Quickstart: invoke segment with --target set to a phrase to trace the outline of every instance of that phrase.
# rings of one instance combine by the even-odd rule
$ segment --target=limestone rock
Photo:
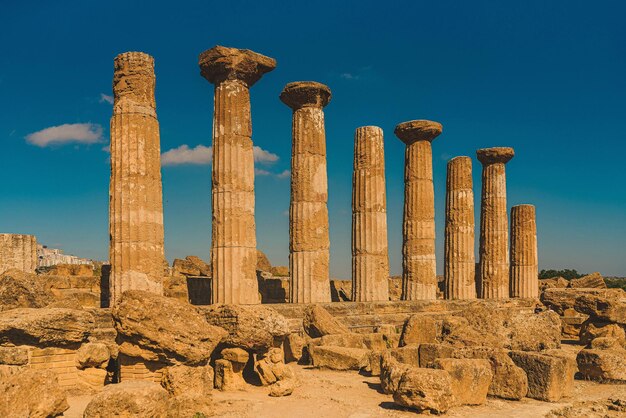
[[[244,365],[249,361],[250,355],[248,352],[240,348],[227,348],[222,350],[220,354],[221,358],[225,359],[233,363],[238,363]]]
[[[482,332],[473,327],[466,318],[457,316],[447,316],[442,320],[440,341],[444,343],[457,347],[472,346],[487,346],[497,348],[501,348],[505,346],[508,339],[502,335],[498,335],[498,332],[502,333],[502,329],[495,332]],[[495,322],[496,318],[490,318]]]
[[[449,373],[444,370],[415,368],[411,368],[403,373],[399,383],[398,388],[393,395],[394,402],[400,405],[414,409],[420,412],[425,411],[430,411],[438,414],[444,413],[453,406],[455,401],[452,389],[452,382]]]
[[[440,358],[453,358],[457,352],[455,348],[451,346],[442,344],[433,344],[427,343],[425,344],[420,344],[419,349],[419,355],[420,367],[425,368],[431,367],[429,368],[435,367],[435,361]]]
[[[394,394],[398,388],[400,380],[403,374],[410,369],[411,366],[406,364],[401,363],[394,358],[390,353],[383,353],[380,357],[380,378],[382,391],[386,394]]]
[[[262,384],[267,385],[273,385],[278,382],[289,380],[295,380],[295,375],[292,369],[283,362],[284,355],[281,349],[277,348],[271,348],[269,352],[262,356],[258,356],[255,365],[255,369],[260,378]],[[291,387],[290,395],[293,390],[293,385],[289,385],[285,383],[284,386],[279,386],[272,390],[277,394],[276,396],[284,396],[286,395],[277,395],[283,391],[285,392],[289,391],[289,387]]]
[[[118,339],[123,343],[120,347],[120,352],[129,356],[139,356],[147,360],[154,360],[153,356],[145,356],[145,351],[153,353],[160,360],[174,364],[179,363],[192,365],[206,363],[218,343],[226,336],[226,332],[221,328],[207,324],[205,318],[192,306],[173,299],[142,291],[128,291],[123,293],[121,300],[112,310],[112,314],[118,334]],[[132,350],[133,346],[141,350]]]
[[[94,396],[85,409],[83,418],[137,417],[166,418],[169,400],[168,393],[159,384],[146,381],[126,381],[117,384],[107,385],[102,392]]]
[[[90,264],[56,264],[58,265],[51,266],[47,268],[43,275],[50,276],[82,276],[86,277],[93,276],[94,272],[94,267]]]
[[[287,266],[273,266],[270,271],[272,275],[272,276],[279,277],[288,277],[289,275],[289,267]]]
[[[257,257],[256,270],[259,271],[267,272],[271,272],[272,268],[271,262],[270,262],[268,258],[262,251],[257,249]]]
[[[288,363],[294,361],[298,362],[301,358],[303,353],[303,349],[306,344],[305,338],[295,333],[290,333],[287,337],[284,342],[284,346],[285,360]]]
[[[172,267],[173,271],[173,275],[178,276],[201,276],[207,274],[201,274],[203,273],[199,267],[192,262],[186,259],[174,259]]]
[[[392,357],[394,357],[398,362],[416,367],[420,367],[419,356],[419,346],[405,346],[392,349],[388,350]]]
[[[201,395],[193,392],[191,393],[183,393],[173,397],[168,400],[167,415],[166,413],[167,418],[187,418],[185,417],[196,418],[208,417],[214,415],[214,411],[212,399],[210,395]]]
[[[351,348],[370,348],[365,345],[364,336],[360,334],[350,333],[343,334],[335,334],[325,335],[321,337],[320,341],[320,345],[327,346],[333,346]]]
[[[303,322],[303,326],[306,333],[313,338],[321,337],[325,335],[350,333],[349,329],[335,318],[322,307],[318,305],[312,304],[307,307],[304,313]]]
[[[231,362],[225,359],[219,359],[215,361],[214,382],[215,388],[224,391],[229,391],[240,390],[245,387],[246,383],[243,377],[243,369],[245,364]]]
[[[449,373],[451,380],[451,387],[455,400],[455,405],[481,405],[485,403],[489,388],[491,384],[493,376],[491,365],[488,360],[478,359],[455,359],[446,358],[435,360],[435,368],[444,370]]]
[[[310,346],[309,349],[313,364],[316,367],[333,369],[334,370],[359,370],[367,366],[369,353],[367,349],[326,346]]]
[[[565,396],[571,396],[568,394],[572,394],[574,389],[574,380],[575,376],[578,371],[578,367],[576,358],[578,353],[574,352],[560,349],[551,349],[542,351],[541,354],[553,357],[561,358],[566,360],[566,368],[565,378],[562,382],[562,391]]]
[[[565,288],[569,286],[569,281],[562,277],[556,277],[552,278],[544,279],[539,279],[539,290],[542,292],[550,288]]]
[[[607,286],[602,276],[598,271],[580,278],[570,280],[568,287],[573,288],[593,288],[606,289]]]
[[[28,364],[29,360],[29,352],[27,348],[23,347],[10,347],[0,347],[0,365],[10,365],[19,366]]]
[[[288,396],[292,394],[296,386],[296,379],[288,379],[286,380],[282,380],[278,381],[270,386],[270,391],[269,396],[273,397],[277,397]]]
[[[399,344],[400,346],[417,345],[424,343],[435,343],[437,338],[437,327],[435,321],[430,317],[423,315],[412,315],[405,322]]]
[[[577,361],[580,374],[586,379],[600,381],[617,381],[626,382],[626,349],[621,348],[601,349],[584,349],[579,352],[577,356]]]
[[[519,351],[511,351],[509,355],[517,366],[523,369],[526,373],[528,380],[528,397],[550,402],[558,402],[562,397],[571,396],[572,392],[566,393],[564,389],[573,387],[573,376],[570,372],[567,359],[535,353]]]
[[[162,376],[161,385],[170,395],[175,396],[182,395],[186,393],[193,393],[202,396],[210,396],[214,383],[214,374],[213,369],[210,365],[202,366],[188,366],[183,365],[179,366],[172,366],[165,368]]]
[[[513,350],[532,351],[539,351],[547,349],[556,349],[560,348],[561,334],[561,321],[559,317],[555,312],[549,311],[544,311],[534,314],[522,314],[514,315],[509,322],[510,338],[511,342],[509,348]]]
[[[77,367],[80,369],[91,368],[105,368],[109,361],[111,354],[107,345],[103,343],[88,343],[82,345],[78,350],[76,354]]]
[[[56,373],[46,370],[23,369],[5,378],[0,374],[0,407],[0,417],[35,417],[40,418],[55,417],[60,415],[69,408],[66,395],[59,385]]]
[[[600,315],[603,310],[609,309],[620,301],[626,298],[626,293],[624,290],[615,288],[611,289],[588,289],[574,288],[562,289],[555,288],[547,289],[541,296],[541,302],[552,310],[562,316],[567,309],[576,309],[576,311],[589,315],[594,316]]]
[[[595,338],[602,337],[611,337],[616,339],[624,344],[626,343],[626,334],[623,328],[616,324],[608,322],[596,322],[588,320],[583,323],[580,331],[579,338],[580,344],[589,345]]]
[[[38,279],[35,274],[27,273],[15,269],[11,269],[3,273],[0,277],[0,312],[17,308],[43,308],[54,300],[52,294],[42,286],[42,281]]]
[[[107,370],[99,368],[94,368],[90,367],[77,371],[78,389],[80,393],[96,393],[103,389],[108,376]]]
[[[626,400],[624,397],[620,398],[612,398],[595,401],[583,401],[574,403],[565,407],[553,410],[546,414],[544,418],[622,418],[626,412]]]
[[[86,341],[94,326],[94,317],[89,313],[84,311],[58,308],[19,308],[0,313],[0,344],[27,345],[44,347],[51,346],[66,346]]]
[[[203,310],[207,321],[211,324],[225,329],[228,333],[223,341],[227,345],[257,352],[263,352],[281,344],[286,336],[290,334],[288,320],[271,308],[259,305],[213,305]]]
[[[625,348],[623,346],[623,341],[613,337],[597,337],[591,341],[587,348],[596,349],[601,349],[603,350]]]
[[[621,289],[607,289],[594,293],[588,292],[582,294],[576,298],[574,307],[577,311],[588,315],[595,320],[618,323],[622,325],[626,325],[626,293]]]

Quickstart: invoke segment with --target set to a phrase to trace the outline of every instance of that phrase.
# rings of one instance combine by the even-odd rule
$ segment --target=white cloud
[[[51,127],[29,134],[25,138],[28,143],[41,147],[45,147],[54,144],[74,143],[91,144],[101,142],[103,129],[100,125],[89,123],[78,123],[76,124],[65,124]]]
[[[266,170],[260,169],[256,169],[255,167],[255,175],[260,176],[268,176],[272,174],[272,173]]]
[[[284,170],[283,172],[276,174],[276,177],[279,178],[289,178],[291,173],[290,174],[290,170]]]
[[[340,73],[340,78],[342,78],[348,80],[354,80],[359,79],[359,76],[351,73],[342,73],[341,75]]]
[[[107,102],[105,103],[113,104],[114,100],[113,96],[107,95],[101,92],[99,102],[102,103]]]
[[[194,148],[191,148],[185,144],[162,153],[161,158],[161,162],[162,166],[182,165],[186,164],[203,165],[211,164],[212,160],[212,148],[203,145],[199,145]]]
[[[264,150],[258,146],[254,146],[253,148],[254,160],[255,162],[264,163],[271,163],[276,162],[279,158],[277,155],[265,150]]]

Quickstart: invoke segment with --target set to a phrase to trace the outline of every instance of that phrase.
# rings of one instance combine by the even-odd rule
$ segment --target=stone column
[[[159,294],[163,292],[162,282],[165,275],[164,241],[159,126],[156,115],[154,91],[155,87],[154,62],[152,56],[139,52],[126,52],[115,57],[113,86],[114,102],[110,128],[111,141],[110,145],[111,165],[109,220],[111,274],[110,278],[111,304],[116,303],[125,290],[143,290]]]
[[[535,206],[526,204],[512,207],[511,214],[511,297],[518,298],[535,298],[539,297],[537,240]]]
[[[431,142],[443,131],[440,123],[423,120],[416,120],[402,123],[396,126],[395,131],[396,136],[406,144],[405,157],[405,183],[404,206],[403,235],[403,257],[402,300],[436,299],[437,291],[435,244],[434,190],[433,183]]]
[[[242,304],[260,303],[256,273],[256,250],[254,176],[254,166],[249,89],[266,73],[272,71],[276,65],[275,60],[248,50],[217,46],[200,54],[199,61],[202,76],[214,85],[213,151],[212,178],[212,239],[211,254],[213,303]]]
[[[381,128],[374,126],[358,127],[355,134],[353,176],[352,207],[352,301],[388,301],[388,281],[389,275],[385,175],[385,160],[384,155],[383,132]]]
[[[330,89],[325,85],[315,82],[294,82],[286,85],[280,96],[281,101],[293,110],[292,123],[291,199],[289,215],[290,221],[290,302],[295,303],[307,303],[330,302],[329,257],[329,228],[327,202],[328,195],[327,178],[326,145],[323,108],[328,104],[331,98]]]
[[[2,233],[0,236],[0,275],[11,269],[17,269],[24,272],[30,273],[34,273],[38,265],[37,250],[37,242],[35,236],[31,235],[15,234],[8,234]]]
[[[505,147],[498,147],[477,150],[477,159],[483,164],[482,179],[479,269],[480,274],[478,287],[479,297],[487,299],[501,299],[509,297],[509,267],[508,226],[506,196],[506,182],[505,165],[514,155],[514,149]]]
[[[444,274],[445,286],[444,293],[446,299],[476,299],[475,266],[475,256],[474,247],[475,233],[474,210],[474,198],[472,184],[472,161],[470,157],[462,156],[451,159],[448,163],[447,168],[446,199],[446,210],[444,264]]]

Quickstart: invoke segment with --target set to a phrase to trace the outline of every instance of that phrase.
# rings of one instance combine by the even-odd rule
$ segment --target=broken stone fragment
[[[509,355],[517,366],[523,369],[526,373],[528,380],[528,397],[550,402],[557,402],[563,397],[571,396],[573,394],[565,392],[565,388],[571,388],[573,385],[573,376],[570,372],[570,368],[567,359],[535,353],[518,351],[511,351]]]
[[[243,377],[243,366],[239,363],[233,363],[224,359],[219,359],[215,361],[214,378],[214,384],[215,388],[224,391],[229,391],[240,390],[245,388],[246,383]]]
[[[328,346],[309,346],[313,366],[321,368],[327,368],[335,370],[360,370],[368,365],[369,350],[365,349]]]
[[[437,326],[435,322],[431,317],[424,315],[412,315],[405,322],[399,344],[400,346],[417,345],[424,343],[437,343]]]
[[[57,374],[49,370],[22,369],[13,371],[8,377],[0,373],[0,417],[55,417],[60,415],[69,408],[65,391],[59,385]]]
[[[107,365],[111,356],[108,346],[102,343],[85,343],[77,350],[76,357],[77,366],[79,369],[92,368],[106,368]]]
[[[157,383],[145,381],[126,381],[116,384],[108,385],[98,394],[91,400],[85,409],[83,418],[92,418],[127,417],[136,416],[159,418],[166,418],[169,400],[168,393]]]
[[[455,400],[455,405],[480,405],[485,404],[489,388],[493,377],[491,365],[487,360],[479,359],[437,359],[434,364],[436,368],[444,370],[449,373],[451,380],[451,387]]]
[[[161,385],[170,395],[175,396],[181,395],[187,393],[193,393],[199,396],[209,396],[214,385],[214,374],[213,369],[210,365],[202,366],[189,366],[182,365],[178,366],[171,366],[164,369],[161,381]]]
[[[333,334],[345,334],[350,333],[350,330],[343,324],[334,318],[327,310],[320,306],[315,304],[313,304],[308,306],[305,310],[303,318],[303,326],[305,331],[311,338],[315,338]]]
[[[455,401],[452,389],[452,381],[448,372],[444,370],[415,368],[413,366],[403,373],[398,384],[398,388],[393,395],[394,402],[398,404],[421,412],[426,411],[430,411],[437,414],[444,413],[454,406]]]

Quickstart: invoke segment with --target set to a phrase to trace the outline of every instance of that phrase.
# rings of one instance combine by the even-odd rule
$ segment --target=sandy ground
[[[246,391],[230,392],[213,391],[216,416],[235,418],[251,417],[258,418],[292,417],[303,418],[314,417],[351,418],[382,417],[406,417],[417,416],[414,412],[400,409],[394,404],[391,395],[386,395],[380,392],[379,378],[360,375],[356,372],[343,372],[315,369],[309,366],[300,366],[291,364],[298,376],[301,384],[290,397],[274,398],[268,396],[268,388],[250,386]],[[474,407],[467,406],[454,408],[447,413],[445,417],[499,418],[503,417],[512,418],[542,417],[549,411],[571,405],[574,401],[601,400],[613,397],[626,398],[626,385],[597,384],[592,382],[576,381],[574,396],[556,404],[527,399],[517,402],[490,398],[485,405]],[[89,396],[69,398],[71,408],[63,416],[75,418],[80,417],[90,398]]]

